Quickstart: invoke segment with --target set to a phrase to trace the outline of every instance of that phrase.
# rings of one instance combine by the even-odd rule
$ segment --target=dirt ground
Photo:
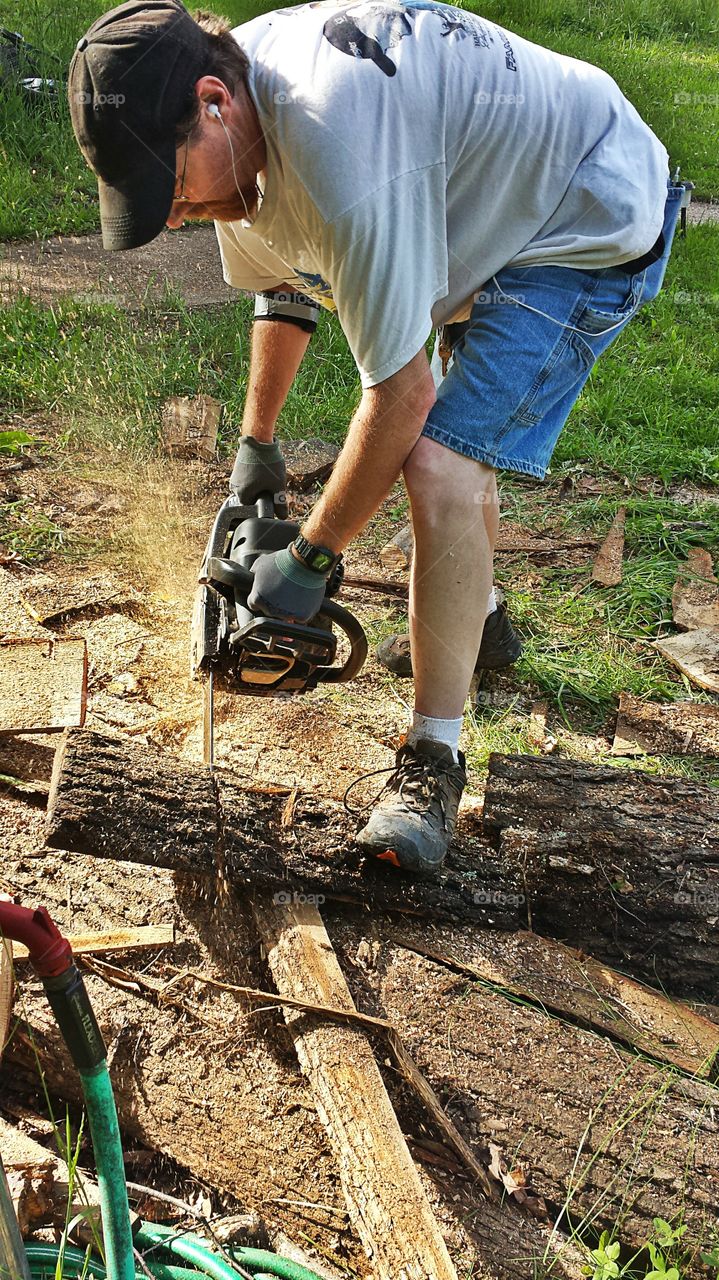
[[[167,287],[178,290],[189,306],[209,306],[238,298],[237,292],[223,281],[215,233],[212,226],[188,225],[179,232],[166,230],[147,246],[122,253],[109,253],[103,250],[100,235],[50,237],[42,240],[0,244],[0,302],[8,302],[18,296],[27,296],[36,301],[49,303],[68,296],[92,303],[115,302],[131,309],[149,301],[161,300]],[[688,221],[693,224],[719,221],[719,203],[692,202],[688,211]],[[177,251],[177,235],[181,236],[182,254]]]
[[[162,988],[184,970],[269,991],[273,987],[246,906],[166,871],[45,850],[43,807],[0,791],[0,886],[28,905],[43,902],[65,931],[172,922],[177,942],[159,952],[109,956],[115,972],[89,972],[88,985],[109,1049],[124,1138],[144,1182],[188,1196],[208,1195],[213,1211],[256,1209],[271,1229],[296,1240],[329,1276],[372,1276],[372,1269],[350,1227],[333,1156],[280,1013],[255,1008],[196,979],[180,978],[167,994]],[[574,1029],[562,1041],[542,1013],[508,1015],[509,1001],[469,1005],[456,981],[394,945],[396,927],[390,919],[322,908],[358,1006],[391,1017],[438,1082],[452,1113],[472,1142],[492,1136],[507,1153],[517,1153],[548,1204],[546,1223],[486,1204],[443,1147],[417,1104],[387,1066],[387,1083],[462,1280],[534,1280],[533,1255],[541,1257],[586,1115],[620,1057],[616,1049]],[[0,572],[32,605],[31,629],[86,638],[89,654],[88,727],[157,745],[190,763],[202,761],[201,696],[188,671],[189,625],[196,573],[212,518],[227,489],[226,465],[150,460],[131,472],[107,456],[84,459],[52,450],[53,426],[44,425],[50,455],[28,470],[7,470],[0,481],[72,532],[76,545],[96,548],[80,561],[56,555],[36,570],[11,561]],[[386,767],[406,721],[405,686],[391,681],[372,657],[360,679],[342,692],[328,688],[289,702],[218,697],[215,761],[257,782],[281,782],[337,799],[360,773]],[[71,1073],[56,1056],[57,1040],[36,985],[19,965],[18,1015],[29,1022],[57,1065],[47,1079],[60,1096],[77,1099]],[[378,550],[389,535],[392,499],[348,556],[347,576],[379,576]],[[26,1070],[6,1066],[0,1079],[2,1097],[16,1105],[43,1106],[30,1056]],[[518,1054],[530,1061],[538,1044],[555,1044],[551,1055],[535,1059],[534,1075],[541,1121],[530,1137],[533,1100],[512,1076]],[[55,739],[46,734],[26,740],[23,768],[34,779],[49,779]],[[343,598],[370,630],[387,621],[387,599],[354,589]],[[656,1131],[657,1162],[667,1135],[681,1133],[683,1095],[680,1089]],[[685,1194],[676,1166],[668,1168],[666,1211]],[[17,744],[0,736],[0,774],[13,772]],[[633,1230],[642,1230],[652,1205],[638,1205]],[[133,972],[155,984],[156,997],[133,984]],[[575,1261],[552,1270],[552,1275],[579,1276]],[[300,516],[313,498],[296,496],[293,509]],[[617,1156],[611,1176],[622,1182],[625,1167]],[[714,1149],[708,1129],[702,1175]],[[476,804],[478,788],[470,786],[466,804]],[[707,1204],[700,1199],[696,1220],[703,1223]],[[639,1071],[638,1093],[650,1086]],[[554,1138],[544,1153],[547,1123]]]

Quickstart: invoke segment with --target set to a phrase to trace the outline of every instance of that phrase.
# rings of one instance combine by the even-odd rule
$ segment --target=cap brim
[[[152,241],[163,229],[172,206],[176,183],[175,166],[176,150],[173,136],[166,143],[153,151],[147,150],[141,163],[135,165],[130,178],[112,185],[98,178],[100,216],[103,248],[112,251],[136,248]]]

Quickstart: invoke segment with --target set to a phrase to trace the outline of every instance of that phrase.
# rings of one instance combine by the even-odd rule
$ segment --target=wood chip
[[[654,647],[683,672],[692,683],[711,692],[719,693],[719,626],[699,629],[654,641]]]
[[[686,562],[681,566],[672,594],[673,621],[682,631],[719,626],[719,583],[715,575],[711,553],[704,548],[694,547],[688,551]]]
[[[7,640],[0,643],[0,729],[6,732],[35,732],[82,726],[85,718],[87,694],[87,650],[84,638],[53,638],[49,639]]]
[[[217,435],[222,407],[219,401],[210,396],[201,395],[193,397],[171,397],[164,404],[162,414],[161,440],[165,452],[170,456],[184,458],[199,458],[206,461],[212,460],[215,455]]]
[[[685,701],[665,704],[643,701],[626,692],[621,692],[614,741],[611,749],[612,755],[625,756],[648,754],[689,754],[719,758],[719,706]]]
[[[617,512],[609,531],[595,557],[592,572],[592,581],[605,586],[616,586],[622,581],[626,512],[626,507],[621,507]]]

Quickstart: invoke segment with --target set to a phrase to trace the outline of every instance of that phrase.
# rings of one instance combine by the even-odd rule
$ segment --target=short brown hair
[[[196,23],[207,35],[208,53],[207,64],[201,74],[215,76],[223,81],[230,92],[234,94],[237,84],[245,82],[249,63],[247,56],[232,35],[230,23],[223,17],[204,10],[198,10],[193,16]],[[189,110],[176,124],[176,140],[179,145],[185,141],[198,122],[200,109],[200,104],[195,96]]]

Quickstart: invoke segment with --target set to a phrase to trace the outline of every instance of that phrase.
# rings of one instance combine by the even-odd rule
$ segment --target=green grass
[[[698,195],[719,195],[719,15],[715,0],[626,0],[583,3],[578,0],[483,0],[466,5],[526,37],[564,53],[596,63],[613,76],[668,148],[672,164],[697,183]],[[95,181],[76,148],[64,99],[53,110],[29,112],[16,94],[0,95],[0,240],[93,230],[98,224]],[[76,40],[107,7],[106,0],[70,0],[60,8],[46,0],[0,0],[0,25],[17,30],[48,54],[42,71],[50,77],[69,62]],[[237,24],[276,6],[270,2],[254,3],[250,0],[215,0],[213,7]]]

